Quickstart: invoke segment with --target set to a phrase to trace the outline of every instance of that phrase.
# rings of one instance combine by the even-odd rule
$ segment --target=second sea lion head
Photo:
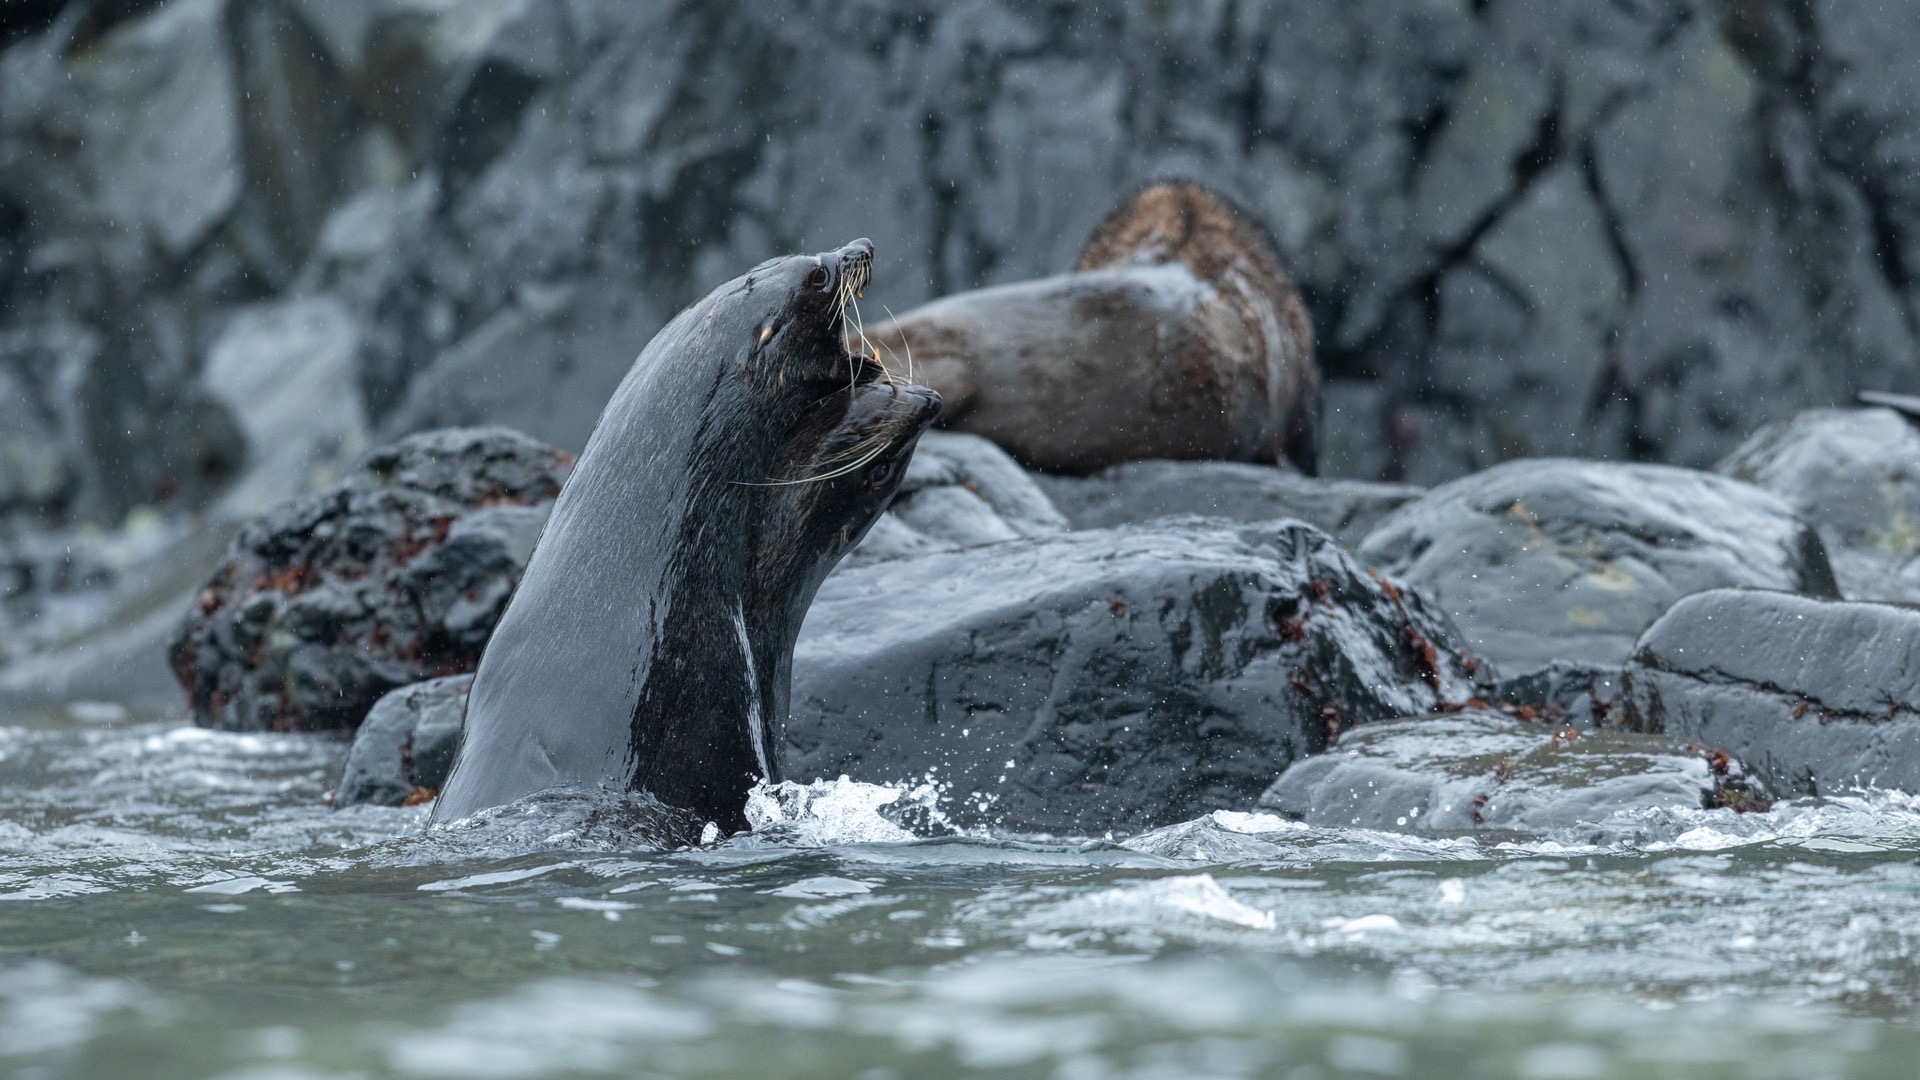
[[[940,411],[940,395],[924,386],[880,380],[844,386],[811,409],[782,445],[780,478],[762,487],[761,510],[752,527],[752,567],[746,611],[761,702],[757,722],[749,725],[768,779],[782,779],[792,649],[817,589],[846,553],[858,544],[885,510],[902,482],[915,445]]]
[[[820,583],[844,555],[860,542],[889,504],[899,486],[919,438],[940,413],[941,396],[926,386],[882,380],[845,387],[815,408],[791,436],[785,449],[782,476],[774,487],[762,525],[756,572],[761,581],[777,581],[793,594],[789,602],[803,612]]]

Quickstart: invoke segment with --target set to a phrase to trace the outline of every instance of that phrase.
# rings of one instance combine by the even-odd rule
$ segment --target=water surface
[[[81,707],[75,717],[16,718],[0,728],[0,1074],[22,1077],[345,1077],[750,1076],[783,1077],[1294,1077],[1909,1076],[1920,1070],[1920,963],[1920,801],[1887,793],[1785,804],[1765,816],[1682,808],[1618,817],[1554,835],[1418,835],[1306,827],[1266,815],[1225,813],[1123,840],[909,839],[875,808],[895,793],[854,784],[820,784],[763,833],[696,850],[657,854],[591,815],[511,808],[479,826],[427,831],[424,809],[325,808],[345,747],[320,737],[229,735]]]

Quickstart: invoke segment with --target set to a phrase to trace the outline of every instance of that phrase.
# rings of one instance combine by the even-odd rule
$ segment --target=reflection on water
[[[315,737],[226,735],[158,724],[65,722],[0,728],[0,1075],[204,1077],[707,1075],[922,1077],[980,1072],[1040,1077],[1349,1076],[1837,1076],[1911,1073],[1920,1037],[1907,1021],[1920,995],[1913,936],[1920,925],[1920,805],[1890,793],[1785,805],[1767,816],[1683,808],[1623,815],[1551,835],[1432,836],[1307,827],[1263,814],[1220,814],[1118,842],[903,837],[901,808],[927,796],[839,782],[762,793],[759,835],[692,852],[651,853],[617,800],[557,797],[428,832],[424,809],[324,808],[343,748]]]

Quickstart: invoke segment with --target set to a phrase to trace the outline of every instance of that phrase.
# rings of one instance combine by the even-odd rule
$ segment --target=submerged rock
[[[1113,466],[1087,477],[1041,475],[1034,478],[1077,529],[1101,528],[1190,514],[1249,522],[1293,518],[1311,523],[1352,547],[1388,513],[1424,493],[1422,489],[1409,485],[1309,477],[1287,468],[1236,462],[1143,461]]]
[[[562,452],[505,429],[451,429],[418,435],[368,455],[354,474],[328,490],[282,504],[242,528],[169,645],[169,657],[198,724],[234,730],[307,730],[355,727],[382,693],[427,677],[472,670],[528,557],[572,459]]]
[[[431,799],[445,783],[460,742],[467,696],[474,678],[469,673],[420,682],[391,691],[377,701],[357,731],[332,805],[339,807],[364,803],[383,805],[410,805]]]
[[[1008,453],[984,438],[968,434],[931,431],[922,436],[888,511],[841,565],[848,566],[1063,532],[1070,526],[1035,480]]]
[[[1667,466],[1543,459],[1514,461],[1444,485],[1389,515],[1355,550],[1361,561],[1427,590],[1460,627],[1470,648],[1513,676],[1562,660],[1607,666],[1624,662],[1638,634],[1681,596],[1716,587],[1748,586],[1834,597],[1838,593],[1819,536],[1777,496],[1726,477]]]
[[[1260,806],[1315,825],[1414,830],[1453,830],[1479,827],[1542,830],[1600,822],[1616,812],[1665,807],[1767,809],[1767,796],[1728,755],[1663,737],[1612,730],[1581,730],[1526,722],[1497,713],[1477,710],[1451,715],[1422,717],[1365,726],[1347,733],[1326,753],[1294,764],[1260,797]]]
[[[1217,808],[1245,809],[1288,763],[1322,749],[1331,735],[1355,723],[1428,712],[1478,695],[1472,670],[1447,619],[1420,595],[1368,574],[1321,531],[1298,521],[1241,527],[1190,519],[1145,526],[1071,533],[847,569],[824,584],[797,643],[789,734],[792,778],[841,775],[878,783],[933,781],[945,787],[953,820],[1017,830],[1079,835],[1138,830],[1184,820]]]
[[[1822,601],[1788,594],[1751,590],[1714,590],[1679,601],[1641,637],[1622,675],[1622,717],[1634,729],[1708,742],[1747,762],[1770,787],[1783,794],[1839,794],[1860,786],[1920,792],[1920,610],[1886,604]]]
[[[1810,410],[1760,429],[1717,467],[1718,471],[1773,491],[1810,521],[1823,539],[1841,591],[1850,599],[1912,601],[1920,595],[1920,467],[1920,427],[1892,408]]]

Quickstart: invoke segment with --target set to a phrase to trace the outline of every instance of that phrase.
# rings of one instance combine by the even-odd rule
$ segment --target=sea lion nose
[[[846,244],[836,252],[840,278],[849,283],[855,292],[863,288],[868,279],[875,248],[870,240],[863,237]]]

